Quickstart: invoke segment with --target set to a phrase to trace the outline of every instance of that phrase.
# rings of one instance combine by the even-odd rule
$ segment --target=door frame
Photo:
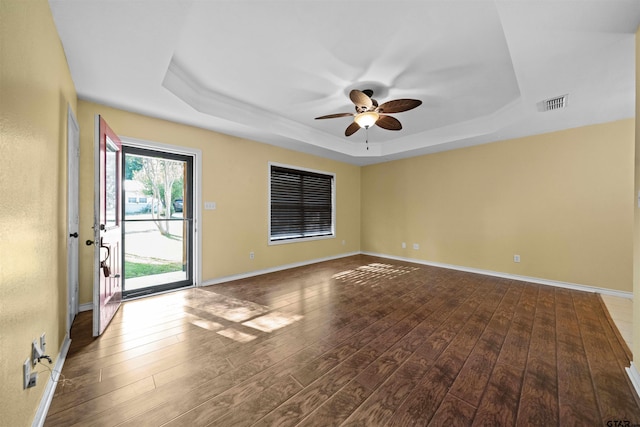
[[[80,150],[80,132],[78,123],[74,113],[70,105],[67,105],[67,200],[68,205],[67,214],[67,303],[66,330],[69,334],[73,321],[79,310],[79,237],[70,237],[73,232],[79,233],[79,172]]]
[[[191,249],[193,254],[193,287],[199,287],[202,283],[202,234],[200,230],[201,226],[202,204],[201,200],[202,178],[202,151],[199,149],[168,144],[128,137],[124,136],[120,136],[123,146],[145,149],[193,157],[193,236]],[[160,294],[166,292],[171,292],[175,290],[157,292],[156,294]]]

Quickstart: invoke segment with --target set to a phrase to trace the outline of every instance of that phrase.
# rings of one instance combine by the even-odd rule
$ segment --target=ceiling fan
[[[376,125],[384,129],[397,131],[402,129],[401,123],[395,118],[386,114],[397,113],[407,111],[417,107],[422,104],[422,101],[413,99],[400,99],[388,101],[380,105],[373,97],[373,91],[369,89],[361,91],[355,89],[350,91],[349,96],[351,100],[355,105],[356,113],[338,113],[317,117],[314,119],[326,119],[353,116],[355,121],[345,129],[345,136],[349,136],[353,134],[361,128],[367,129],[372,126]]]

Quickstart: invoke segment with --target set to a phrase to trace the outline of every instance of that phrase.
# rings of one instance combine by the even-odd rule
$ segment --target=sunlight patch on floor
[[[358,284],[370,284],[375,286],[377,281],[393,279],[420,269],[416,267],[401,266],[379,263],[374,263],[359,267],[353,270],[349,270],[335,274],[331,278],[336,280]]]
[[[204,319],[199,318],[201,319],[193,319],[188,322],[192,324],[192,325],[205,329],[212,331],[217,331],[224,328],[222,324]]]
[[[257,329],[263,332],[269,333],[289,325],[303,318],[303,316],[283,313],[279,312],[273,312],[263,316],[255,318],[249,321],[242,323],[242,325]]]
[[[238,342],[244,343],[257,339],[256,335],[239,331],[227,322],[239,323],[260,332],[270,333],[292,324],[302,319],[302,315],[291,314],[282,312],[274,311],[270,307],[258,304],[247,300],[243,300],[204,290],[195,289],[184,298],[182,311],[189,323],[197,327],[215,332],[220,335]]]
[[[270,311],[268,307],[248,301],[201,290],[188,298],[186,305],[193,308],[204,310],[213,315],[233,322],[241,322]]]
[[[223,330],[215,332],[218,334],[227,338],[229,338],[235,341],[243,343],[251,341],[257,338],[256,336],[238,331],[232,328],[228,328]]]

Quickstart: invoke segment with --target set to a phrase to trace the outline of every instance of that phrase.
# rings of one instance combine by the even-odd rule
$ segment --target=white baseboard
[[[84,304],[80,304],[79,307],[79,312],[89,311],[93,310],[93,303],[86,303]]]
[[[633,299],[633,293],[591,286],[518,275],[473,268],[409,258],[369,252],[351,252],[328,257],[315,259],[296,263],[287,264],[271,268],[217,278],[204,281],[197,286],[208,286],[251,277],[317,263],[361,254],[431,266],[456,270],[528,282],[571,289],[614,296],[629,299]],[[79,312],[92,310],[94,305],[90,302],[79,306]]]
[[[48,381],[43,395],[39,405],[34,419],[32,425],[34,427],[39,427],[43,426],[50,406],[55,392],[57,382],[61,373],[71,341],[68,334],[66,334],[54,366],[52,375],[47,375]],[[50,374],[48,370],[46,374]]]
[[[207,286],[214,285],[231,281],[243,279],[265,274],[289,269],[309,265],[332,260],[343,258],[360,254],[360,252],[352,252],[328,257],[310,260],[273,267],[266,269],[222,277],[208,280],[203,282],[200,286]]]
[[[369,252],[362,252],[363,255],[367,255],[390,259],[443,268],[479,274],[516,280],[564,288],[608,295],[629,299],[633,299],[633,292],[620,291],[604,288],[595,287],[591,286],[564,282],[512,274],[460,266],[434,262],[417,259],[400,257],[388,255]]]
[[[640,397],[640,373],[637,368],[634,364],[635,363],[631,362],[630,367],[626,368],[627,373],[633,385],[637,395]]]
[[[205,281],[199,286],[208,286],[251,277],[317,263],[361,254],[396,260],[437,267],[491,276],[498,277],[539,284],[614,296],[629,299],[633,299],[633,293],[585,285],[532,277],[499,272],[428,261],[418,259],[401,257],[370,252],[353,252],[339,255],[283,265],[266,269],[222,277]]]

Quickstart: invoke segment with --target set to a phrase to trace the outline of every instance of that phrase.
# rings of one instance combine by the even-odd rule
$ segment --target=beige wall
[[[216,201],[216,211],[203,211],[202,224],[203,241],[202,250],[203,257],[202,280],[206,281],[298,262],[360,251],[360,167],[192,127],[127,112],[80,100],[78,104],[81,135],[81,180],[80,188],[81,222],[80,226],[81,240],[91,239],[93,211],[93,144],[94,114],[101,114],[115,132],[121,136],[193,148],[202,150],[202,195],[204,201]],[[336,238],[306,242],[269,246],[267,242],[268,230],[268,165],[269,161],[329,172],[336,174]],[[82,245],[80,260],[80,303],[87,303],[92,301],[92,249]],[[248,259],[250,251],[255,252],[255,260]]]
[[[364,167],[362,173],[362,250],[441,263],[632,292],[632,212],[634,132],[634,119],[625,120],[478,146]],[[513,263],[513,254],[521,255],[521,263]],[[413,242],[421,245],[419,250],[412,249]],[[407,249],[401,249],[401,242],[407,242]]]
[[[46,373],[40,374],[37,387],[23,391],[22,364],[30,355],[31,341],[45,332],[48,338],[47,353],[56,357],[65,334],[66,292],[66,204],[66,140],[67,104],[76,111],[76,95],[58,35],[46,0],[3,0],[0,4],[0,53],[0,152],[3,162],[0,173],[0,314],[0,424],[8,426],[22,426],[31,424],[48,379]]]
[[[640,27],[636,34],[636,108],[635,131],[635,191],[633,196],[634,200],[633,204],[635,216],[633,261],[634,268],[633,287],[634,291],[633,312],[632,335],[632,351],[633,355],[640,355],[640,210],[638,204],[640,201],[640,104]],[[640,359],[634,356],[634,366],[640,370]]]

